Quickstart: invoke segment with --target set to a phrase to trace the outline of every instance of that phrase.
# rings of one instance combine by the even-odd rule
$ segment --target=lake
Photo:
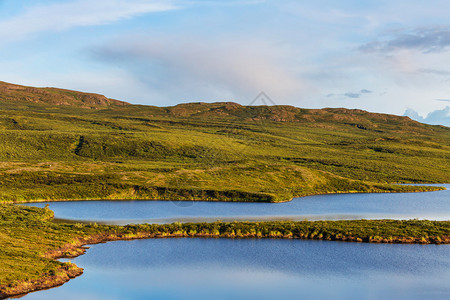
[[[417,193],[337,194],[324,195],[295,198],[291,202],[279,203],[214,202],[190,201],[82,201],[31,203],[25,205],[43,207],[47,204],[55,213],[55,218],[96,222],[122,225],[132,223],[163,223],[196,221],[237,220],[275,220],[280,219],[301,220],[305,219],[312,220],[378,219],[409,219],[450,220],[450,184],[438,184],[448,189],[444,191]]]
[[[413,245],[350,243],[325,241],[257,239],[233,239],[172,238],[113,242],[95,245],[84,255],[71,261],[86,269],[84,274],[60,287],[27,295],[25,299],[168,299],[407,299],[450,299],[450,245]]]
[[[322,241],[268,239],[231,239],[173,238],[110,242],[105,244],[93,245],[86,254],[71,260],[86,270],[84,274],[60,287],[27,295],[26,299],[247,299],[450,299],[450,245],[413,245],[353,243]],[[398,194],[341,194],[304,197],[285,203],[248,203],[153,201],[94,201],[52,202],[48,203],[58,218],[120,224],[150,222],[164,223],[176,221],[243,220],[288,219],[375,219],[384,218],[405,219],[416,218],[438,220],[450,220],[450,190],[433,192]],[[33,203],[28,205],[44,207],[46,203]],[[440,185],[450,189],[450,184]]]

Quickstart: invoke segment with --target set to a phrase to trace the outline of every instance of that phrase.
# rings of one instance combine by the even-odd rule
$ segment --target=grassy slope
[[[194,103],[165,108],[131,105],[96,95],[63,90],[29,88],[0,83],[0,202],[67,199],[190,199],[240,201],[285,201],[297,196],[322,193],[353,192],[412,191],[428,189],[421,187],[392,186],[386,183],[399,183],[450,182],[450,128],[421,124],[404,117],[369,113],[358,110],[334,109],[308,110],[287,106],[247,107],[232,103],[218,103],[210,104]]]
[[[110,240],[161,237],[206,237],[251,238],[296,238],[353,241],[398,243],[450,243],[450,221],[417,221],[375,220],[296,222],[268,222],[198,223],[158,225],[143,224],[141,225],[113,226],[89,224],[58,224],[51,222],[53,212],[47,209],[19,206],[9,204],[5,205],[0,204],[0,297],[27,292],[37,289],[55,286],[69,280],[68,273],[72,276],[80,275],[82,270],[72,264],[63,264],[53,259],[57,257],[78,255],[83,253],[79,247],[87,243],[96,243]]]

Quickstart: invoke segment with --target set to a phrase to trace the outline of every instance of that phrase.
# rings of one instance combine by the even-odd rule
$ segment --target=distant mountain
[[[0,81],[0,101],[25,102],[63,106],[69,106],[95,109],[107,107],[113,105],[120,106],[129,105],[128,103],[116,100],[110,99],[102,95],[91,93],[85,93],[69,90],[53,88],[37,88],[12,84]]]
[[[450,108],[448,105],[447,107],[441,110],[436,110],[428,114],[425,118],[421,116],[415,111],[413,109],[409,108],[405,111],[404,116],[407,116],[414,120],[424,123],[428,124],[437,125],[443,125],[449,127],[450,127]]]

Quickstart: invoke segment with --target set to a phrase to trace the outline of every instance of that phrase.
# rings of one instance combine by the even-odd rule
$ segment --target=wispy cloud
[[[341,94],[335,94],[331,93],[327,95],[328,98],[333,97],[344,97],[353,99],[357,99],[364,95],[365,94],[369,94],[373,93],[373,91],[366,89],[362,89],[358,92],[348,92]]]
[[[446,27],[437,26],[435,27],[424,27],[397,31],[385,36],[378,40],[370,42],[360,47],[359,49],[364,52],[373,52],[388,53],[396,50],[403,49],[416,50],[425,53],[437,52],[442,51],[446,51],[449,46],[450,48],[450,28]]]
[[[288,69],[280,60],[281,55],[276,47],[259,40],[218,39],[202,37],[172,36],[167,38],[147,36],[130,36],[93,50],[93,55],[96,60],[112,65],[119,65],[153,90],[159,90],[167,98],[178,102],[194,95],[201,99],[223,99],[227,97],[237,97],[241,98],[250,97],[263,90],[275,97],[282,97],[301,92],[304,87],[303,81]]]
[[[362,95],[359,93],[348,92],[342,95],[346,96],[344,97],[351,98],[358,98]]]
[[[200,5],[204,7],[205,6],[223,6],[221,7],[230,6],[235,6],[252,5],[259,4],[267,2],[267,0],[233,0],[235,1],[230,0],[226,1],[220,0],[196,0],[198,1],[190,0],[181,0],[180,3],[187,5]]]
[[[178,8],[169,0],[150,1],[140,0],[78,0],[74,1],[62,2],[45,5],[39,5],[31,6],[23,12],[8,19],[0,21],[0,39],[6,40],[19,39],[32,34],[47,31],[51,32],[65,30],[75,27],[99,25],[106,24],[148,13],[172,10]]]
[[[429,74],[441,76],[450,76],[450,71],[437,69],[427,68],[422,68],[417,71],[425,74]]]

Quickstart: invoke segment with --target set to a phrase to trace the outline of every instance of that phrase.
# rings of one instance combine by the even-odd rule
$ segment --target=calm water
[[[78,266],[85,268],[85,274],[60,287],[27,295],[25,299],[191,299],[375,299],[450,299],[450,245],[393,245],[294,240],[195,239],[177,238],[111,242],[92,246],[86,254],[73,260]]]
[[[393,245],[294,240],[216,239],[157,239],[114,242],[92,246],[86,254],[73,260],[78,266],[85,268],[85,274],[60,287],[27,295],[27,299],[252,299],[450,299],[450,245]],[[275,219],[279,218],[302,219],[418,218],[441,220],[450,220],[450,190],[426,193],[396,194],[347,194],[316,196],[295,199],[291,202],[278,204],[256,203],[133,201],[53,202],[49,203],[51,209],[55,211],[56,217],[77,220],[102,221],[108,223],[171,222],[177,220]],[[47,203],[29,204],[42,207]]]
[[[142,223],[163,223],[177,221],[188,221],[243,220],[285,219],[300,220],[307,218],[311,220],[328,219],[378,219],[382,218],[399,219],[409,219],[450,220],[450,184],[438,184],[448,189],[443,191],[420,193],[357,194],[342,194],[315,196],[296,198],[290,202],[282,203],[243,203],[175,201],[94,201],[52,202],[48,203],[57,218],[76,220],[94,221],[115,224]],[[44,207],[46,203],[33,203],[28,205]]]

